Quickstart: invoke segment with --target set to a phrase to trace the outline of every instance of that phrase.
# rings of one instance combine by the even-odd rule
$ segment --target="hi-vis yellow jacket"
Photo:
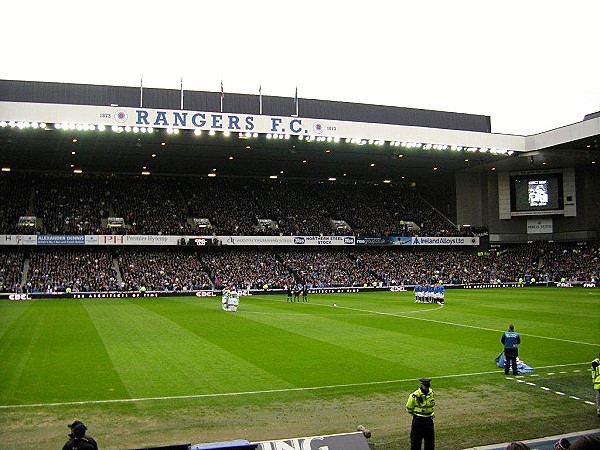
[[[600,355],[599,357],[593,360],[592,363],[592,368],[591,370],[592,374],[592,378],[594,385],[594,389],[596,390],[600,390]]]
[[[420,388],[409,395],[406,405],[407,412],[417,417],[434,417],[434,408],[435,404],[434,393],[430,388],[427,394],[423,393]]]

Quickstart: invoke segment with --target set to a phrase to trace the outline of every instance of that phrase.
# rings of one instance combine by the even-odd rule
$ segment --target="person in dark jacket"
[[[518,355],[518,346],[521,342],[519,333],[514,331],[514,325],[510,324],[507,331],[502,335],[501,341],[504,346],[505,362],[504,369],[504,373],[508,375],[510,366],[512,365],[512,371],[513,375],[518,375],[517,362],[516,360]]]
[[[67,426],[71,429],[71,433],[68,435],[70,439],[65,444],[63,447],[63,450],[99,450],[96,441],[90,436],[86,435],[87,427],[80,421],[77,420]]]

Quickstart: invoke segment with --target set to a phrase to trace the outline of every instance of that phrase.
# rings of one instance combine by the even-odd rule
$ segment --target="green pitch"
[[[429,376],[438,400],[436,415],[437,449],[451,449],[598,428],[588,363],[600,352],[600,291],[591,289],[517,288],[480,290],[446,290],[446,306],[415,304],[412,293],[377,292],[360,294],[310,295],[308,303],[288,303],[285,296],[262,295],[241,298],[237,313],[222,312],[219,297],[207,298],[188,297],[132,299],[43,300],[0,303],[0,449],[22,448],[24,443],[41,448],[60,448],[66,439],[66,424],[74,419],[83,420],[102,448],[122,448],[184,442],[198,443],[241,438],[260,440],[354,431],[359,422],[372,430],[374,448],[407,448],[410,418],[403,410],[407,395],[418,387],[418,377]],[[520,357],[537,371],[521,380],[507,379],[493,361],[502,350],[499,338],[510,322],[521,335]]]

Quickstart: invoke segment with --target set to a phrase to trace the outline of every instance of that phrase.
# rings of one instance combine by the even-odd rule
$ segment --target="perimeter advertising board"
[[[369,446],[367,441],[362,432],[357,432],[353,433],[349,433],[333,435],[308,437],[270,441],[258,442],[258,450],[369,450]]]
[[[344,236],[181,236],[149,235],[0,235],[0,245],[13,246],[65,246],[69,245],[94,246],[194,246],[202,247],[214,246],[350,246],[479,246],[479,237],[366,237]]]

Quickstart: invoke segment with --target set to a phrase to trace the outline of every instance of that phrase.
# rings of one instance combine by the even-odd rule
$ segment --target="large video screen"
[[[511,203],[511,212],[530,214],[551,214],[562,213],[564,208],[563,201],[562,173],[556,173],[554,174],[526,175],[510,176]]]

